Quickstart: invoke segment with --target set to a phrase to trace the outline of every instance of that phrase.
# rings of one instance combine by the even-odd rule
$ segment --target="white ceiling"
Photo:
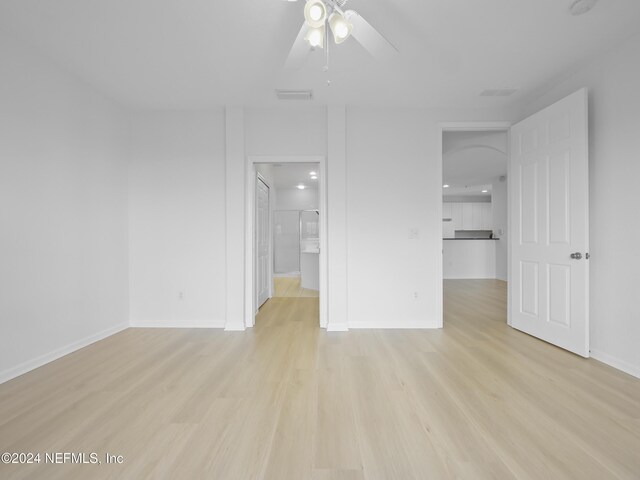
[[[261,0],[183,0],[165,3],[154,0],[4,0],[0,4],[0,25],[122,103],[136,108],[203,108],[226,104],[275,105],[274,88],[313,88],[316,103],[332,103],[453,107],[499,107],[515,103],[640,30],[640,0],[602,0],[587,14],[576,18],[567,12],[571,0],[349,0],[348,7],[358,11],[396,46],[401,54],[391,62],[375,61],[352,39],[331,49],[331,67],[328,74],[322,72],[322,54],[316,51],[300,71],[284,71],[283,63],[302,23],[303,1]],[[482,89],[518,87],[520,92],[509,98],[478,97]]]
[[[444,132],[443,137],[443,184],[448,184],[449,188],[443,188],[443,195],[469,196],[491,195],[492,182],[497,177],[507,174],[507,132]],[[488,190],[483,195],[482,190]]]
[[[297,185],[302,184],[311,189],[318,189],[318,180],[312,180],[310,177],[310,172],[315,171],[319,179],[319,164],[311,163],[287,163],[280,166],[276,166],[277,164],[258,166],[259,171],[266,166],[270,169],[270,174],[274,188],[281,189],[288,189],[297,188]]]

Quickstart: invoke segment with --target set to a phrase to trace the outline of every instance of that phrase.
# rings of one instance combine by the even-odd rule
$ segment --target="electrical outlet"
[[[409,233],[408,238],[411,240],[415,240],[419,239],[420,234],[419,229],[414,227],[409,229]]]
[[[184,291],[179,291],[178,294],[178,299],[181,301],[185,300],[184,299]]]
[[[413,295],[414,300],[417,300],[419,296],[418,292],[416,290],[415,292],[414,290]]]

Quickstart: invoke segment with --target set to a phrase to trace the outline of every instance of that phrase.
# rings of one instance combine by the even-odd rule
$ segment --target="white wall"
[[[500,151],[505,155],[508,151],[508,133],[501,131],[458,131],[456,132],[445,132],[443,135],[443,154],[449,154],[456,151],[472,148],[477,148],[488,147],[497,151],[496,154],[501,158]],[[506,158],[504,164],[506,168]]]
[[[269,108],[245,108],[245,143],[246,155],[326,155],[327,149],[327,120],[326,107],[307,107],[305,108]]]
[[[640,200],[638,181],[640,177],[640,144],[638,138],[640,130],[640,35],[636,35],[602,58],[560,83],[536,100],[527,105],[523,113],[530,114],[558,100],[582,87],[589,88],[590,144],[590,274],[591,355],[640,377],[640,305],[637,300],[640,265],[640,224],[637,211]]]
[[[510,112],[484,110],[450,111],[415,109],[350,107],[347,111],[346,139],[347,175],[347,221],[348,319],[350,328],[369,327],[380,328],[435,327],[441,324],[442,313],[442,218],[441,213],[442,186],[440,124],[453,121],[507,121],[512,119]],[[410,239],[410,230],[418,229],[418,239]]]
[[[276,189],[276,210],[300,210],[319,209],[318,189],[308,188],[301,190],[296,188],[290,189],[284,188]]]
[[[492,183],[492,194],[491,192],[493,228],[494,236],[500,239],[495,242],[495,268],[496,278],[507,282],[508,262],[508,180],[505,175],[505,180],[500,182],[500,177],[495,178]]]
[[[441,250],[441,215],[437,207],[441,198],[441,174],[437,153],[439,146],[436,123],[422,110],[349,108],[347,112],[346,139],[347,179],[347,225],[348,315],[349,327],[420,327],[437,326],[439,319],[440,292],[442,279],[438,267]],[[413,228],[419,229],[419,239],[409,240],[409,231]]]
[[[205,112],[190,112],[139,113],[133,116],[130,176],[130,273],[131,295],[130,316],[131,324],[138,326],[225,326],[225,166],[224,111],[220,110]]]
[[[127,323],[128,286],[127,277],[127,251],[126,176],[127,120],[122,109],[73,76],[7,36],[1,35],[0,40],[0,302],[0,382],[18,375],[125,327]]]

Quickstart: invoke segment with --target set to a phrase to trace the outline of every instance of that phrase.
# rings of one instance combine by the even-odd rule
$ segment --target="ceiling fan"
[[[331,31],[335,44],[341,44],[351,36],[366,49],[372,56],[385,59],[398,54],[398,50],[359,14],[352,10],[342,10],[349,0],[306,0],[304,11],[304,21],[290,51],[285,64],[285,68],[296,69],[300,67],[309,52],[317,48],[328,48],[329,44],[328,31]],[[287,0],[294,3],[299,0]]]

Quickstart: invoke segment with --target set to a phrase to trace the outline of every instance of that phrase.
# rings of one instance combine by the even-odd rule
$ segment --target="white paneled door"
[[[269,297],[270,291],[269,246],[270,233],[269,208],[269,188],[259,175],[256,181],[256,226],[255,230],[256,240],[256,285],[257,305],[258,309]]]
[[[582,89],[513,126],[511,130],[510,186],[511,200],[510,212],[512,233],[511,237],[510,320],[511,326],[553,344],[585,357],[589,357],[589,320],[588,287],[589,283],[588,194],[588,149],[587,90]]]

